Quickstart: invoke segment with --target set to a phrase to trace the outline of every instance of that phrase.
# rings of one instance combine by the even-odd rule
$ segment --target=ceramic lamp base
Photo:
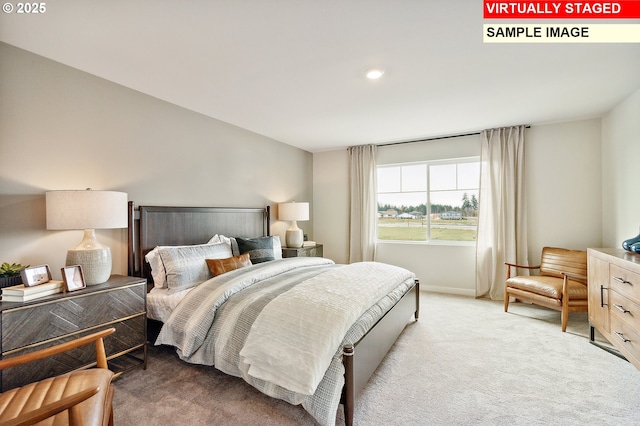
[[[67,252],[66,262],[66,266],[77,265],[81,266],[86,285],[93,285],[102,283],[107,281],[111,275],[112,265],[112,259],[109,247],[87,250],[78,250],[74,249]]]
[[[285,238],[286,246],[293,248],[299,248],[303,246],[303,242],[304,238],[303,231],[297,227],[296,221],[292,221],[291,227],[286,231]]]

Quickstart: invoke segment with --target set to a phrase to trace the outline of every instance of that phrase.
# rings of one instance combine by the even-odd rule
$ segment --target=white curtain
[[[350,162],[350,238],[349,263],[364,261],[371,261],[375,260],[377,230],[377,181],[376,158],[376,145],[371,145],[350,147],[348,150]]]
[[[479,216],[476,261],[476,297],[487,296],[494,300],[503,300],[506,271],[505,262],[516,263],[522,265],[528,265],[526,211],[524,191],[524,126],[486,130],[481,133],[482,142],[481,153],[481,172],[479,202]],[[523,270],[518,273],[525,274],[527,270]]]

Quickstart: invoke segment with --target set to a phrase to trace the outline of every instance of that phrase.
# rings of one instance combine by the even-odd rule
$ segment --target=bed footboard
[[[343,362],[345,369],[345,384],[343,390],[342,402],[344,406],[345,424],[349,426],[353,424],[355,397],[364,387],[378,366],[407,324],[412,314],[417,321],[419,317],[419,281],[415,279],[415,284],[378,322],[363,338],[354,345],[346,345],[343,349]]]

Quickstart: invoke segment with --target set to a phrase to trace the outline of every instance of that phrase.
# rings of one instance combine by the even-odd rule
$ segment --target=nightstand
[[[316,244],[315,246],[311,246],[298,248],[282,247],[282,254],[283,258],[298,257],[323,257],[323,244]]]
[[[146,293],[147,287],[145,278],[112,275],[107,282],[71,292],[55,294],[26,302],[0,302],[0,355],[2,359],[41,349],[113,326],[117,331],[104,339],[109,368],[118,375],[139,365],[146,369]],[[15,387],[80,368],[95,366],[95,354],[91,345],[23,366],[7,369],[1,372],[0,383],[2,392]]]

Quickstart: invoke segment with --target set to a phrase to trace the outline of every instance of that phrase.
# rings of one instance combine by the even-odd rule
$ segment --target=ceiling
[[[377,144],[467,133],[487,128],[521,124],[536,124],[599,117],[640,87],[640,44],[567,43],[563,44],[483,44],[482,0],[416,0],[327,0],[194,0],[188,1],[130,0],[59,0],[46,3],[46,12],[39,15],[0,14],[0,40],[26,50],[177,105],[312,152],[370,143]],[[385,69],[384,77],[375,81],[366,80],[364,72],[374,66]]]

